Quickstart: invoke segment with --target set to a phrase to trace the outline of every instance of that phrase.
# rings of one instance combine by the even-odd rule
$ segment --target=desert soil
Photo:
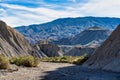
[[[11,70],[0,70],[0,80],[120,80],[120,73],[111,72],[98,70],[94,70],[86,68],[80,67],[82,66],[72,64],[64,63],[55,63],[41,62],[39,66],[36,68],[30,68],[22,67],[18,67],[18,70],[13,71]]]

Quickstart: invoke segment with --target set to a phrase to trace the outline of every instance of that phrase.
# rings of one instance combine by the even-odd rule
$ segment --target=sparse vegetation
[[[51,62],[64,63],[71,63],[75,64],[80,65],[85,62],[88,58],[88,56],[89,55],[85,54],[81,56],[68,56],[56,57],[42,58],[41,61],[46,62]]]
[[[78,58],[76,58],[73,62],[73,64],[81,65],[82,64],[89,58],[87,54],[84,54],[84,55]]]
[[[10,65],[13,64],[20,66],[31,67],[37,67],[39,64],[40,60],[39,59],[32,56],[26,56],[18,58],[14,57],[9,60],[8,58],[3,55],[0,55],[0,69],[10,69]]]
[[[10,68],[10,63],[13,64],[20,66],[31,67],[37,67],[40,61],[41,60],[32,56],[28,56],[20,57],[18,58],[14,57],[9,60],[3,55],[0,55],[0,69],[6,69]],[[82,56],[68,56],[56,57],[42,58],[41,61],[46,62],[51,62],[66,63],[71,63],[79,65],[86,61],[88,58],[88,57],[86,54]]]
[[[0,69],[9,69],[10,67],[10,62],[9,62],[8,58],[3,55],[0,54]]]
[[[40,59],[39,61],[39,59],[32,56],[23,56],[25,57],[15,58],[11,58],[10,62],[13,64],[15,64],[19,66],[32,67],[37,67],[39,64]]]

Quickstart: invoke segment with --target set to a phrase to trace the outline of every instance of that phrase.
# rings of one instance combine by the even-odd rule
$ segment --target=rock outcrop
[[[89,67],[92,68],[94,68],[108,70],[118,72],[120,72],[120,25],[116,28],[117,29],[113,31],[113,32],[107,40],[99,47],[89,59],[85,62],[83,66]]]
[[[35,52],[35,53],[39,53],[42,57],[49,57],[62,56],[63,54],[62,50],[61,49],[61,48],[56,45],[52,44],[37,44],[34,46]]]
[[[36,54],[35,56],[39,56],[40,58],[45,57],[49,57],[43,52],[42,51],[40,45],[34,45],[33,48],[33,53],[37,53]]]
[[[78,44],[85,45],[93,41],[96,41],[100,43],[107,39],[108,37],[111,33],[111,31],[106,29],[104,29],[100,27],[91,27],[87,29],[76,35],[75,34],[75,38],[74,36],[70,41],[72,45],[77,45]]]
[[[75,47],[73,48],[64,54],[64,55],[73,56],[80,56],[86,54],[90,55],[94,52],[95,48],[87,47]]]
[[[1,21],[0,22],[0,54],[2,54],[8,57],[17,57],[21,56],[30,55],[32,50],[32,49],[30,45],[26,39],[25,39],[23,35],[20,34],[20,33],[8,26],[7,25],[5,22]]]

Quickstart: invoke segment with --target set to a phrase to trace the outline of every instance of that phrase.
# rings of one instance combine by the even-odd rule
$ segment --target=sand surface
[[[76,65],[65,63],[55,63],[41,62],[39,66],[37,68],[33,68],[19,67],[17,71],[4,70],[0,70],[0,80],[120,80],[120,73],[111,72],[98,70],[94,70],[82,67],[78,65]]]

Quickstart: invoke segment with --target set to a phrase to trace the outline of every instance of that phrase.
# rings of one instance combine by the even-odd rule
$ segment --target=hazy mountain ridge
[[[35,25],[24,26],[16,27],[15,29],[22,33],[31,43],[33,43],[40,40],[41,39],[49,39],[56,40],[58,39],[70,37],[75,35],[86,29],[90,27],[97,26],[103,27],[103,28],[112,30],[116,28],[116,27],[120,22],[120,18],[116,18],[100,17],[79,17],[77,18],[61,18],[47,23]]]
[[[62,45],[79,45],[77,44],[82,45],[86,45],[91,43],[95,41],[95,42],[99,43],[97,44],[104,42],[102,41],[106,40],[106,38],[110,35],[112,31],[110,31],[110,30],[99,27],[94,26],[96,27],[91,27],[74,36],[75,37],[67,38],[63,38],[57,41],[53,41],[52,43]]]

